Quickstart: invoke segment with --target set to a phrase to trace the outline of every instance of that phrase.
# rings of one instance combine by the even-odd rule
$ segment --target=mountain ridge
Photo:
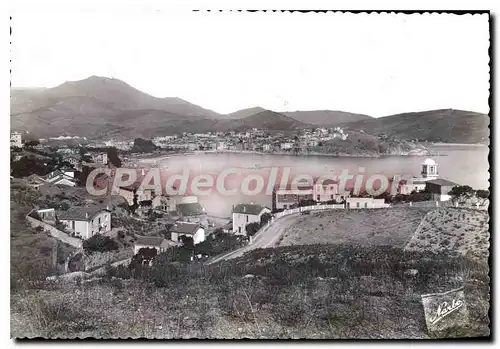
[[[244,109],[228,114],[219,114],[211,110],[203,108],[177,97],[158,98],[143,92],[120,80],[95,76],[86,79],[66,82],[52,88],[35,88],[21,89],[11,86],[11,129],[18,131],[27,131],[40,137],[66,135],[76,135],[90,137],[121,136],[125,137],[165,135],[174,133],[243,130],[254,128],[266,128],[272,131],[291,131],[305,128],[342,126],[349,129],[379,136],[385,136],[407,140],[438,141],[461,143],[476,143],[487,142],[489,135],[489,118],[486,114],[450,109],[404,113],[377,118],[373,118],[367,115],[338,111],[325,110],[278,112],[266,109],[259,106]]]

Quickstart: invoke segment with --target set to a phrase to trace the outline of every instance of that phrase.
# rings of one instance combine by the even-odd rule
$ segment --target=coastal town
[[[128,7],[73,11],[45,4],[11,17],[10,154],[10,266],[10,338],[97,339],[414,339],[491,338],[491,163],[490,73],[489,58],[491,20],[487,12],[470,15],[381,13],[286,13],[282,11],[201,11],[175,12]]]
[[[189,250],[209,239],[223,239],[228,236],[237,237],[238,244],[250,243],[253,236],[276,219],[289,212],[306,214],[313,210],[330,209],[379,209],[408,205],[437,207],[465,205],[484,209],[488,207],[488,192],[470,188],[440,177],[437,162],[427,158],[422,164],[420,175],[399,181],[393,194],[385,191],[376,196],[340,189],[338,180],[329,179],[318,182],[318,178],[313,178],[313,183],[300,183],[294,187],[289,183],[282,187],[276,185],[265,203],[255,204],[250,197],[236,205],[223,217],[211,215],[210,209],[203,207],[196,195],[168,195],[153,189],[145,189],[140,185],[149,170],[131,150],[140,147],[140,155],[152,155],[159,149],[173,151],[198,151],[206,148],[221,151],[246,149],[249,140],[270,140],[260,129],[248,132],[224,135],[210,134],[184,135],[180,138],[165,136],[148,141],[139,139],[125,144],[112,142],[80,144],[79,139],[63,139],[24,141],[21,134],[15,131],[11,135],[12,160],[11,181],[19,186],[25,186],[45,198],[42,202],[38,201],[25,218],[34,228],[49,232],[52,236],[78,249],[83,249],[86,240],[102,243],[100,235],[110,239],[120,239],[128,228],[121,226],[120,220],[133,220],[135,225],[144,225],[139,231],[149,231],[148,236],[128,231],[133,237],[127,252],[122,251],[102,260],[102,266],[113,263],[136,259],[151,263],[155,253],[168,253],[169,248],[183,249],[187,245]],[[110,189],[106,197],[92,197],[86,188],[87,178],[92,171],[98,169],[110,169],[128,166],[138,174],[134,183],[119,187],[118,192],[112,195]],[[338,137],[345,140],[348,135],[339,128],[331,129],[319,129],[277,144],[276,149],[292,151],[298,142],[319,142]],[[207,259],[215,255],[198,247],[197,258]],[[95,179],[93,184],[98,187],[109,182],[108,177]],[[225,135],[224,141],[216,141]],[[231,252],[232,246],[223,252]],[[21,171],[16,170],[22,164]]]

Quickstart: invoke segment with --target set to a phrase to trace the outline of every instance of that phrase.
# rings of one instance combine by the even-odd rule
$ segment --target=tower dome
[[[438,174],[437,165],[435,161],[429,158],[422,163],[422,170],[421,174],[424,179],[434,179],[438,177],[439,176]]]
[[[421,164],[431,166],[436,165],[436,162],[432,159],[429,158],[427,159]]]

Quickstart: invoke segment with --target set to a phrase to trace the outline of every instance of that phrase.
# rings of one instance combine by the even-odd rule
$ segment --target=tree
[[[181,242],[183,243],[183,247],[187,249],[192,250],[194,249],[194,241],[192,237],[184,235],[183,234],[180,238]]]
[[[25,142],[25,147],[30,148],[32,148],[40,144],[41,143],[37,140],[33,140]]]
[[[134,143],[132,148],[131,151],[133,153],[152,153],[157,148],[152,141],[153,140],[148,140],[140,138],[136,138],[135,140],[134,138]]]
[[[265,213],[261,215],[260,224],[262,226],[266,224],[272,219],[272,215],[268,212]]]
[[[303,200],[299,201],[298,205],[299,207],[312,206],[317,204],[318,203],[314,200],[310,199],[308,200]]]
[[[116,167],[121,167],[121,163],[122,164],[121,160],[118,156],[118,152],[116,148],[114,147],[108,147],[107,149],[107,153],[108,161]]]
[[[454,200],[457,200],[458,202],[462,202],[474,196],[475,192],[473,188],[467,185],[463,185],[465,186],[457,186],[453,187],[451,191],[448,194],[452,196]]]
[[[50,172],[49,170],[49,166],[44,164],[43,161],[37,158],[24,156],[18,161],[11,163],[11,173],[13,177],[19,178],[28,176],[32,174],[45,175]]]
[[[245,230],[246,230],[248,236],[252,236],[255,235],[260,228],[261,227],[259,223],[257,222],[254,222],[250,223],[245,226]]]
[[[83,242],[83,248],[86,253],[101,252],[105,252],[109,251],[118,250],[118,245],[116,241],[107,236],[97,234],[88,239]]]
[[[490,194],[489,190],[478,190],[476,191],[476,195],[480,200],[481,198],[481,204],[483,204],[485,203],[487,199],[489,199]]]

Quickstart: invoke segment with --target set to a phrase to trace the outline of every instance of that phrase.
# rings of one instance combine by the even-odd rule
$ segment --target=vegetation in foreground
[[[220,338],[428,338],[420,294],[443,291],[464,285],[470,322],[464,327],[452,329],[437,336],[456,337],[487,336],[489,332],[489,294],[488,263],[483,260],[472,259],[458,254],[411,251],[385,246],[366,247],[341,245],[308,245],[255,250],[238,259],[213,265],[172,263],[160,255],[152,267],[138,267],[133,270],[126,267],[110,268],[104,278],[77,281],[76,283],[48,283],[41,287],[21,289],[13,293],[11,301],[11,332],[14,337],[43,336],[65,338],[95,336],[99,337]]]

